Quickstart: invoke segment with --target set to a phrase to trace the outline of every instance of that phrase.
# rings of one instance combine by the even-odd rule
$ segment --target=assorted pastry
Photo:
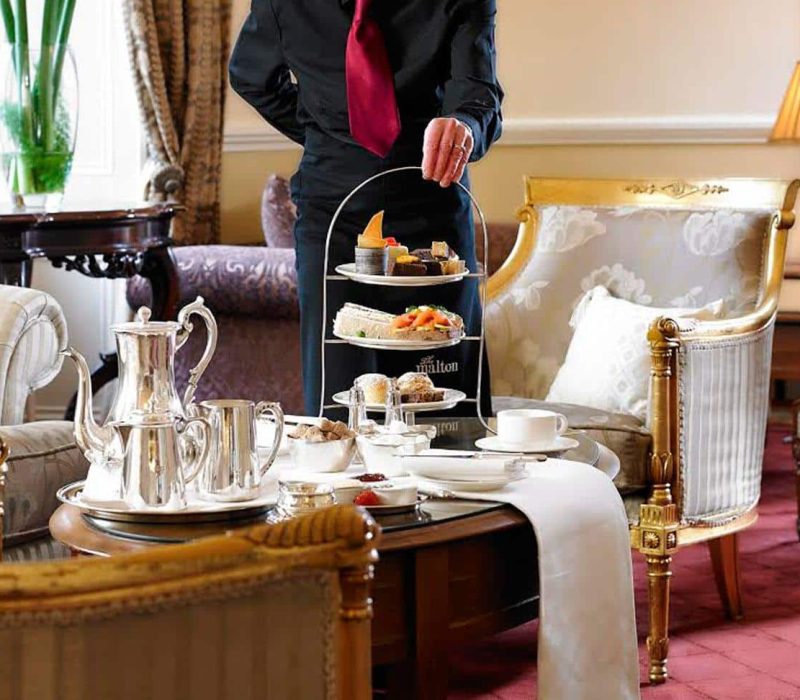
[[[434,241],[429,248],[416,249],[410,252],[407,246],[402,245],[393,237],[383,237],[383,222],[384,212],[381,211],[374,215],[363,232],[358,236],[355,251],[355,269],[357,273],[370,275],[407,276],[436,276],[462,274],[466,272],[465,263],[447,243],[442,241]]]
[[[421,372],[407,372],[397,379],[402,402],[409,404],[434,402],[443,401],[445,394],[445,390],[436,388],[428,375]],[[371,373],[362,375],[356,379],[357,385],[363,389],[365,402],[369,405],[385,405],[389,383],[389,378],[382,374]]]
[[[288,438],[302,440],[309,442],[326,442],[350,439],[355,437],[355,432],[349,429],[346,424],[340,421],[331,421],[323,417],[318,424],[298,424],[293,431],[288,434]]]
[[[434,241],[430,248],[417,249],[408,254],[398,256],[387,261],[387,274],[391,276],[436,276],[462,274],[466,272],[465,263],[446,242]]]
[[[463,319],[458,315],[439,306],[418,306],[408,308],[404,314],[396,315],[347,302],[338,312],[334,321],[334,332],[337,336],[345,338],[364,338],[380,340],[393,340],[442,341],[458,338],[464,334]]]
[[[368,473],[356,477],[339,480],[333,484],[334,493],[337,503],[352,504],[364,506],[403,506],[415,504],[418,500],[418,489],[413,480],[408,478],[388,479],[385,475],[378,473]]]

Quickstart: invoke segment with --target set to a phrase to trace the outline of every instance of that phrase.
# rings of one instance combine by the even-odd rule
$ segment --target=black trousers
[[[300,301],[303,379],[306,414],[318,414],[322,388],[321,351],[325,240],[336,209],[353,188],[374,174],[396,167],[421,163],[421,138],[399,143],[385,159],[319,134],[309,134],[300,167],[292,182],[292,194],[298,210],[295,234]],[[356,239],[374,213],[385,209],[384,236],[393,236],[410,250],[429,246],[433,240],[446,240],[462,257],[471,271],[477,270],[471,204],[467,195],[455,185],[443,190],[438,184],[423,180],[418,170],[383,176],[360,191],[342,211],[330,239],[328,274],[335,274],[336,265],[353,262]],[[408,371],[427,371],[437,386],[461,390],[474,399],[477,389],[479,343],[468,341],[451,348],[424,352],[371,350],[343,344],[327,344],[325,351],[325,405],[332,404],[332,394],[348,389],[359,374],[375,371],[394,377]],[[432,287],[406,288],[363,285],[349,281],[327,281],[326,338],[332,338],[333,317],[345,302],[353,302],[394,313],[402,313],[408,305],[437,303],[463,316],[468,336],[480,334],[481,310],[479,296],[479,279],[469,278],[462,282]],[[482,413],[491,415],[491,404],[488,362],[483,358]],[[451,415],[475,415],[475,403],[465,403],[451,410]],[[337,409],[325,411],[331,417],[342,418],[344,411]]]

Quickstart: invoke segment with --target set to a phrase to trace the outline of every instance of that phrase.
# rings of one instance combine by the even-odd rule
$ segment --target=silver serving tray
[[[385,515],[391,515],[412,512],[418,509],[428,498],[424,496],[420,496],[415,502],[409,504],[399,505],[386,505],[364,506],[369,513],[376,516]]]
[[[81,497],[85,482],[82,480],[65,486],[57,491],[57,498],[63,503],[79,508],[83,514],[109,521],[135,523],[161,523],[168,524],[214,522],[241,519],[258,515],[265,512],[274,506],[274,497],[235,502],[206,502],[201,509],[193,510],[191,506],[182,511],[135,510],[127,508],[115,508],[92,505],[84,501]]]

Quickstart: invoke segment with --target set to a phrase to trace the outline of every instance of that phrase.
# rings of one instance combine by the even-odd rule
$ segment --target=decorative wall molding
[[[724,115],[686,115],[664,116],[568,118],[510,118],[505,121],[503,136],[497,146],[517,146],[632,144],[754,144],[767,142],[775,116],[768,114]],[[226,152],[278,151],[298,148],[292,142],[274,130],[265,127],[251,130],[236,130],[225,135],[224,148]]]

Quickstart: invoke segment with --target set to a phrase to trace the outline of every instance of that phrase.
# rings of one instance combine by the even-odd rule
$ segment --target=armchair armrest
[[[67,327],[61,307],[50,295],[38,290],[11,286],[0,286],[0,425],[15,425],[23,422],[26,399],[33,391],[48,384],[60,372],[62,361],[58,352],[68,344]]]
[[[642,506],[642,522],[648,524],[687,522],[714,525],[740,516],[756,505],[760,494],[760,481],[768,405],[772,339],[786,254],[788,230],[795,223],[791,205],[773,215],[766,238],[760,295],[754,309],[743,316],[710,321],[663,317],[655,320],[648,333],[652,360],[650,408],[650,425],[653,436],[650,476],[653,488],[646,504]],[[792,205],[799,183],[793,185],[787,199]]]
[[[765,434],[769,407],[770,363],[774,323],[770,321],[766,327],[750,333],[726,338],[681,338],[678,350],[677,414],[678,424],[679,505],[682,521],[691,523],[718,524],[746,512],[757,504],[759,498]]]
[[[294,250],[261,246],[210,245],[177,247],[172,250],[179,272],[181,305],[185,304],[201,295],[214,312],[221,315],[273,319],[299,319],[299,310]],[[127,301],[134,308],[150,302],[149,284],[141,278],[135,278],[128,283]]]

